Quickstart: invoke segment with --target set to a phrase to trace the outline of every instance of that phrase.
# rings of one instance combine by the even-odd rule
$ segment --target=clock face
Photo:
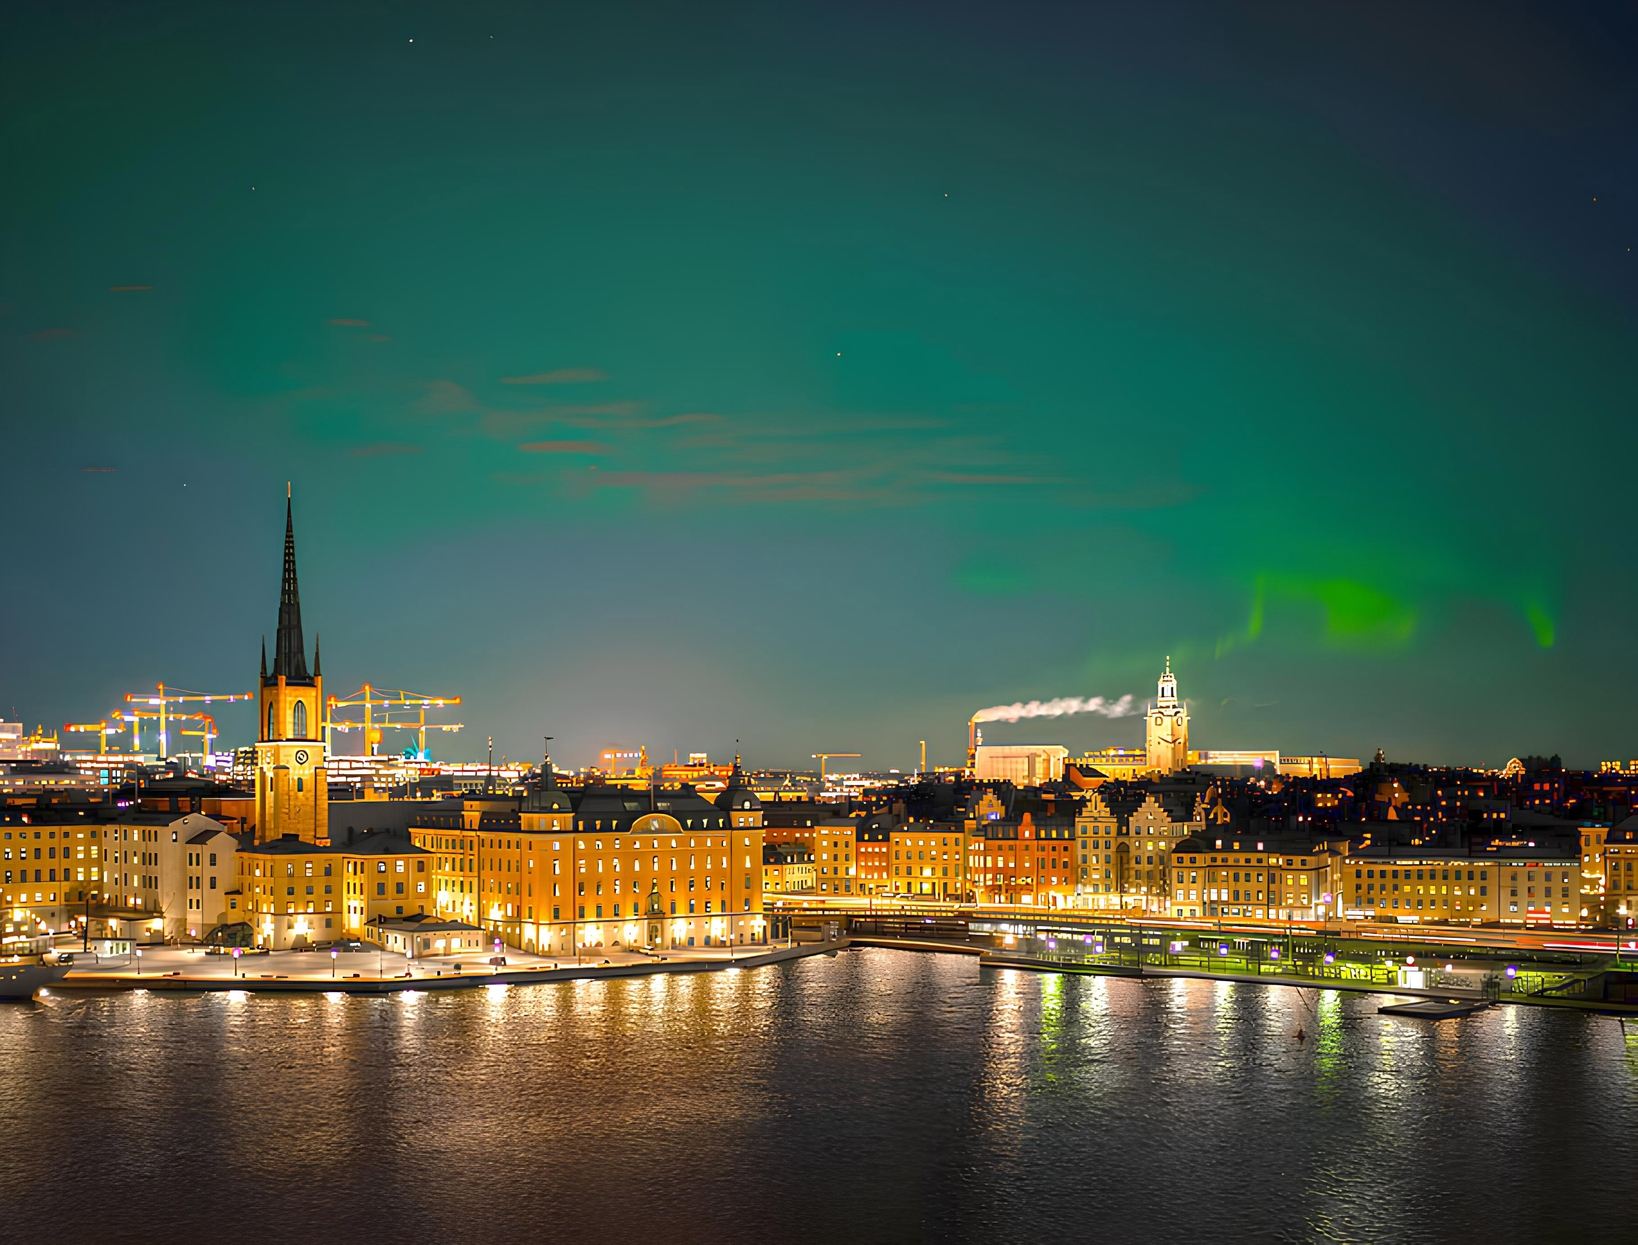
[[[305,749],[298,749],[294,754],[294,760],[299,765],[305,765],[309,759],[309,752]]]

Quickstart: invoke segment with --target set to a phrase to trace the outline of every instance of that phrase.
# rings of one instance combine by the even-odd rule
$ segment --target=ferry
[[[71,971],[72,959],[53,954],[47,939],[17,940],[7,947],[5,956],[0,957],[0,1001],[31,1000],[43,989],[66,976]]]

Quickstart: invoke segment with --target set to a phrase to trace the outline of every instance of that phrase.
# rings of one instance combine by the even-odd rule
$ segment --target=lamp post
[[[240,959],[243,948],[239,946],[234,946],[231,953],[233,976],[236,978],[240,976]]]
[[[337,975],[337,963],[339,955],[339,949],[332,947],[330,950],[330,955],[332,962],[332,978],[334,979]]]
[[[136,976],[141,977],[141,966],[143,951],[138,946],[135,950]]]

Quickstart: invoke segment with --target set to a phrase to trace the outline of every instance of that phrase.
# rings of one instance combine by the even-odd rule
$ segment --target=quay
[[[820,914],[809,912],[791,917],[795,929],[818,928],[858,944],[970,955],[984,968],[1130,977],[1178,977],[1304,988],[1322,988],[1476,1004],[1509,1003],[1638,1016],[1638,965],[1610,953],[1533,948],[1486,941],[1480,929],[1459,944],[1411,931],[1387,941],[1376,931],[1230,926],[1202,929],[1111,920],[1084,913],[1056,913],[1051,916],[836,912]]]
[[[767,966],[845,949],[846,940],[819,942],[812,941],[730,954],[727,950],[690,949],[689,953],[645,955],[630,953],[582,957],[582,963],[508,954],[506,967],[472,964],[473,957],[407,961],[401,956],[370,949],[346,953],[349,963],[344,966],[319,952],[277,952],[240,962],[236,969],[230,957],[205,957],[194,948],[146,948],[140,972],[131,960],[74,970],[50,986],[46,994],[68,991],[251,992],[259,993],[380,995],[407,991],[456,990],[498,986],[522,986],[583,980],[726,971]],[[330,971],[308,968],[318,959],[326,962]]]

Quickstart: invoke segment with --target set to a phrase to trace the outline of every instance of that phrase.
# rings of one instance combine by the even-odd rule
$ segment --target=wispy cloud
[[[594,404],[563,404],[517,409],[490,407],[484,409],[479,422],[480,430],[486,435],[499,439],[511,439],[558,425],[579,430],[618,431],[648,428],[669,427],[686,417],[675,416],[655,418],[644,415],[644,404],[632,401]]]
[[[600,370],[591,368],[562,368],[530,374],[502,377],[500,382],[507,385],[540,386],[593,383],[608,380],[607,375]]]
[[[110,292],[121,293],[149,292],[153,290],[154,286],[150,284],[117,284],[109,287]]]
[[[520,451],[532,454],[589,455],[600,455],[608,453],[609,447],[603,443],[586,440],[564,440],[541,440],[522,443],[517,447]]]
[[[29,340],[43,342],[69,339],[77,336],[77,330],[65,327],[51,327],[34,331],[26,335]]]
[[[384,343],[390,341],[391,337],[387,334],[383,333],[372,333],[367,336],[369,341],[377,343]]]
[[[79,469],[82,473],[97,474],[107,474],[117,472],[118,468],[110,465],[86,465]]]
[[[1059,485],[1067,482],[1064,478],[1026,474],[949,471],[932,471],[923,477],[927,483],[947,485],[1000,486],[1019,486],[1042,487]]]
[[[422,392],[414,405],[417,413],[433,415],[458,414],[478,411],[482,408],[476,397],[466,387],[446,378],[426,381]]]
[[[327,324],[334,327],[357,328],[367,328],[371,326],[371,322],[365,319],[345,317],[337,317],[327,320]]]
[[[382,457],[412,455],[424,453],[424,447],[413,442],[393,441],[381,441],[358,446],[353,448],[349,453],[355,457]]]
[[[829,470],[752,473],[721,471],[640,471],[600,472],[579,478],[585,486],[601,489],[635,489],[648,495],[652,501],[673,502],[709,495],[735,503],[835,502],[883,503],[894,499],[890,492],[880,487],[879,468],[866,467]]]

